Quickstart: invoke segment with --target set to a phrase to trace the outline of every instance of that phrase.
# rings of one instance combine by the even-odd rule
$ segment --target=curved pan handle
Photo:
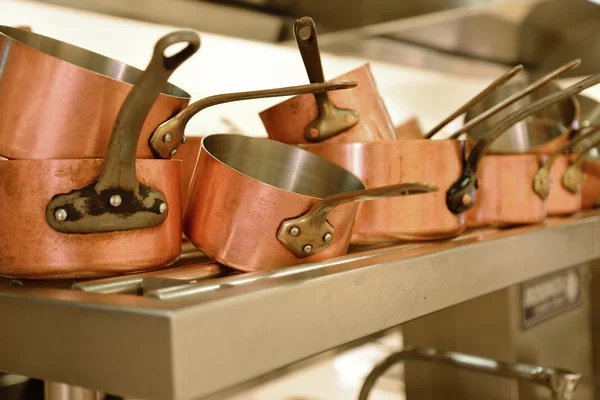
[[[579,66],[581,63],[581,59],[576,59],[567,63],[539,79],[534,82],[524,89],[510,96],[494,106],[469,121],[449,137],[452,139],[458,138],[461,134],[469,131],[500,111],[518,101],[546,84],[560,75]]]
[[[425,137],[423,138],[430,139],[443,128],[459,116],[467,111],[489,94],[493,92],[498,87],[505,83],[524,69],[523,65],[518,65],[513,67],[500,77],[494,81],[484,89],[453,113],[447,117],[423,136]]]
[[[51,228],[64,233],[84,233],[117,231],[147,228],[158,225],[166,219],[168,205],[162,193],[140,183],[136,177],[135,153],[142,125],[160,92],[175,69],[195,53],[200,48],[200,39],[197,34],[191,31],[178,31],[167,35],[157,42],[150,63],[128,95],[123,104],[114,125],[102,172],[97,182],[69,193],[56,195],[49,203],[46,210],[46,218]],[[173,56],[168,57],[163,53],[171,46],[180,43],[187,43],[186,47]]]
[[[333,90],[339,90],[352,88],[357,86],[356,82],[350,81],[334,81],[328,82],[271,89],[215,95],[199,100],[185,108],[175,116],[158,126],[150,138],[149,144],[151,149],[156,157],[167,159],[175,155],[177,151],[179,144],[186,142],[185,132],[185,128],[190,119],[202,110],[212,106],[235,101],[263,98],[296,95],[301,94],[318,93]]]
[[[367,400],[369,395],[377,380],[390,368],[396,364],[414,360],[435,362],[449,365],[464,369],[485,373],[491,375],[518,379],[538,384],[551,390],[554,399],[571,400],[582,374],[558,368],[551,368],[518,363],[510,363],[463,353],[442,351],[432,348],[414,348],[391,354],[373,369],[366,378],[360,392],[358,400]]]
[[[278,229],[277,238],[289,251],[299,258],[303,258],[318,253],[329,246],[335,233],[333,227],[327,220],[329,213],[336,207],[349,202],[372,200],[384,198],[401,196],[434,192],[438,190],[437,186],[425,183],[405,183],[376,188],[354,191],[333,195],[325,198],[316,203],[311,209],[301,216],[283,221]]]
[[[534,177],[533,188],[535,192],[542,200],[546,200],[549,196],[552,183],[550,176],[551,169],[555,161],[561,154],[571,152],[578,145],[592,137],[600,130],[600,126],[591,126],[579,130],[580,133],[573,139],[552,153],[548,156]],[[570,173],[569,185],[564,185],[568,190],[575,189],[572,193],[577,193],[581,188],[583,181],[583,173],[579,167],[580,173],[577,173],[577,168]],[[585,150],[584,154],[596,145],[595,144]],[[563,176],[567,175],[568,169]],[[579,181],[578,189],[576,184]]]
[[[305,137],[308,142],[319,142],[343,132],[349,129],[358,123],[360,118],[359,113],[353,110],[337,108],[331,101],[327,93],[316,93],[314,97],[317,103],[318,117],[305,128]],[[311,17],[303,17],[295,21],[294,28],[294,33],[299,51],[303,60],[309,79],[310,83],[319,83],[325,81],[319,51],[316,26]]]
[[[581,166],[588,152],[593,148],[600,144],[600,138],[598,138],[584,147],[579,155],[567,169],[562,177],[562,182],[563,187],[572,193],[576,194],[581,191],[584,179],[584,174]],[[589,131],[584,137],[586,138],[600,131],[600,126],[589,126],[590,133]]]
[[[600,74],[596,74],[585,79],[561,91],[548,95],[512,114],[508,116],[493,127],[484,138],[478,141],[465,164],[461,175],[457,181],[448,189],[446,196],[446,203],[450,211],[456,214],[464,212],[473,206],[476,196],[477,174],[477,169],[480,161],[489,146],[503,133],[511,126],[544,108],[550,105],[566,99],[585,89],[600,83]]]

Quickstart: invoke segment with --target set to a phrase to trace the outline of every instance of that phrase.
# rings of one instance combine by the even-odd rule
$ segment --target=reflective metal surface
[[[433,348],[415,348],[392,354],[374,368],[367,377],[359,395],[358,400],[366,400],[376,381],[383,373],[395,364],[412,360],[418,360],[446,364],[463,369],[467,369],[498,376],[530,381],[551,389],[553,400],[571,400],[582,374],[558,368],[551,368],[518,363],[510,363],[463,353],[441,351]]]
[[[203,289],[191,295],[168,301],[130,295],[92,293],[44,287],[0,286],[0,320],[4,321],[0,334],[0,370],[47,379],[148,400],[188,400],[216,393],[230,387],[307,357],[444,308],[525,280],[600,257],[600,216],[590,214],[578,218],[546,220],[544,225],[505,230],[490,230],[470,233],[453,241],[369,250],[319,263],[306,264],[282,270],[228,278],[205,282]],[[234,338],[243,333],[243,340],[223,340],[223,326]],[[356,324],[356,315],[363,315],[360,323]]]

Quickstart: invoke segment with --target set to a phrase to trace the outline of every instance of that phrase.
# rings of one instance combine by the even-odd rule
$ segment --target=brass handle
[[[578,156],[566,170],[561,179],[563,187],[572,193],[575,194],[581,191],[584,179],[583,171],[581,165],[587,154],[592,148],[600,144],[600,138],[598,138],[583,148]],[[600,126],[595,126],[590,128],[590,130],[585,137],[586,138],[600,131]]]
[[[518,379],[535,383],[551,390],[555,399],[570,400],[582,374],[559,368],[551,368],[518,363],[512,363],[456,352],[446,352],[431,348],[414,348],[391,354],[374,368],[366,378],[359,394],[358,400],[367,400],[371,391],[379,377],[395,364],[413,360],[427,361],[445,364],[460,368],[484,373],[492,375]]]
[[[477,174],[477,168],[481,159],[489,146],[503,133],[511,126],[544,108],[550,105],[566,99],[587,88],[600,83],[600,74],[596,74],[581,81],[563,90],[546,96],[516,112],[506,117],[492,128],[485,137],[478,141],[466,162],[460,177],[448,190],[446,196],[446,202],[450,211],[456,214],[464,212],[473,206],[476,196]]]
[[[443,128],[459,116],[467,111],[498,87],[502,85],[524,69],[523,65],[518,65],[513,67],[500,77],[493,82],[474,97],[446,118],[424,135],[424,138],[429,139],[431,138]]]
[[[350,81],[335,81],[271,89],[214,95],[197,101],[187,107],[175,116],[158,126],[152,135],[149,142],[150,147],[156,157],[168,159],[175,155],[180,144],[184,144],[186,140],[185,133],[185,128],[190,119],[199,112],[209,107],[235,101],[263,98],[318,93],[333,90],[339,90],[352,88],[357,86],[356,82]]]
[[[490,117],[533,92],[557,77],[562,74],[579,66],[581,63],[581,59],[576,59],[567,63],[534,82],[524,89],[510,96],[481,114],[469,121],[449,137],[453,139],[457,138],[463,133],[467,132],[475,127],[479,125]]]
[[[51,227],[60,232],[69,233],[81,233],[104,232],[148,228],[160,224],[167,218],[167,204],[163,194],[140,183],[136,177],[135,153],[142,125],[158,96],[174,70],[195,53],[200,48],[200,39],[197,34],[191,31],[178,31],[167,35],[157,42],[150,63],[124,101],[114,125],[102,172],[98,181],[78,190],[55,196],[49,203],[46,210],[47,220]],[[164,53],[168,47],[180,43],[187,43],[186,47],[173,56],[166,57]]]
[[[437,186],[425,183],[404,183],[376,188],[348,192],[326,197],[315,204],[311,209],[301,216],[283,221],[278,230],[277,238],[284,246],[298,258],[303,258],[314,254],[327,248],[333,240],[334,229],[327,220],[329,213],[336,207],[349,202],[372,200],[384,198],[434,192],[438,190]]]
[[[533,188],[535,192],[542,200],[546,200],[549,196],[552,183],[550,176],[551,169],[556,159],[563,153],[572,151],[577,145],[594,136],[600,129],[600,125],[587,128],[581,129],[579,134],[548,156],[534,177]],[[564,184],[564,176],[569,176],[568,184],[564,187],[571,191],[570,187],[575,188],[573,193],[577,193],[581,188],[583,181],[583,174],[580,168],[580,162],[574,162],[563,175],[563,186]],[[582,154],[584,154],[596,145],[593,145]],[[575,170],[568,171],[575,165]]]
[[[358,123],[359,119],[359,115],[355,110],[339,109],[331,102],[327,92],[313,94],[317,103],[318,117],[305,128],[305,139],[309,142],[319,142],[349,129]],[[310,83],[317,83],[325,81],[318,44],[316,27],[314,21],[309,17],[303,17],[295,21],[294,28],[294,33],[299,50],[308,75]]]

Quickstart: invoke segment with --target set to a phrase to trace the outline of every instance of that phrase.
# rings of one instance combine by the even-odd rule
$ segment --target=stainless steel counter
[[[456,240],[427,244],[394,246],[377,249],[355,249],[353,254],[323,263],[308,264],[272,272],[231,276],[202,283],[180,286],[169,295],[155,297],[87,292],[39,286],[0,285],[0,370],[97,389],[106,392],[147,399],[192,399],[215,393],[313,355],[435,311],[532,278],[600,257],[600,216],[595,213],[567,219],[550,219],[544,225],[503,230],[481,230],[466,234]]]

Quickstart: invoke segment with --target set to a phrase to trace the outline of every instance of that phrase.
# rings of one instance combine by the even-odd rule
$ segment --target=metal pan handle
[[[284,246],[298,258],[303,258],[319,252],[328,247],[332,241],[334,233],[334,228],[327,220],[329,213],[336,207],[349,202],[372,200],[384,198],[401,196],[434,192],[438,190],[437,186],[425,183],[404,183],[376,188],[347,192],[327,197],[319,201],[308,211],[299,217],[288,219],[282,222],[278,230],[277,238]]]
[[[209,107],[229,102],[253,99],[294,95],[303,94],[318,93],[333,90],[339,90],[352,88],[357,86],[356,82],[350,81],[335,81],[329,82],[253,91],[224,94],[212,96],[199,100],[185,108],[175,116],[158,126],[152,135],[149,142],[150,147],[156,157],[167,159],[175,155],[179,145],[186,142],[185,132],[185,128],[190,119],[199,112]]]
[[[487,136],[481,139],[475,146],[471,152],[460,177],[448,190],[446,196],[446,202],[449,210],[457,215],[464,212],[473,206],[476,197],[477,177],[477,169],[480,161],[489,146],[503,133],[511,126],[546,107],[550,105],[566,99],[590,87],[600,83],[600,74],[596,74],[585,79],[561,91],[549,95],[508,116],[497,124],[488,132]]]
[[[430,139],[443,128],[459,116],[467,111],[489,94],[493,92],[498,87],[505,83],[524,69],[523,65],[518,65],[513,67],[500,77],[494,81],[484,89],[453,113],[447,117],[423,136],[425,137],[423,138]]]
[[[576,59],[565,64],[534,82],[524,89],[510,96],[494,106],[469,121],[463,126],[451,135],[449,138],[453,139],[457,138],[462,134],[474,128],[492,116],[518,101],[546,84],[556,78],[560,75],[579,66],[581,63],[581,59]]]
[[[309,142],[319,142],[343,132],[349,129],[358,123],[360,117],[357,111],[345,109],[340,109],[335,106],[329,97],[327,93],[315,93],[314,95],[317,105],[318,117],[305,128],[305,139]],[[319,50],[316,25],[311,17],[302,17],[295,21],[294,26],[294,34],[310,83],[319,83],[325,81]]]
[[[484,373],[492,375],[518,379],[535,383],[551,390],[555,399],[571,400],[582,374],[558,368],[551,368],[518,363],[510,363],[463,353],[441,351],[433,348],[414,348],[391,354],[374,368],[366,378],[359,394],[358,400],[367,400],[369,395],[377,380],[393,365],[413,360],[427,361],[445,364],[460,368]]]
[[[584,174],[581,166],[588,152],[593,148],[600,144],[600,137],[599,137],[583,148],[578,156],[566,170],[562,177],[562,182],[563,187],[572,193],[575,194],[581,191],[584,179]],[[585,136],[586,139],[593,134],[600,132],[600,126],[594,126],[589,128],[590,130]]]
[[[590,126],[590,127],[579,130],[579,134],[548,156],[534,177],[533,188],[535,192],[541,199],[546,200],[549,196],[552,183],[550,173],[555,160],[562,154],[571,152],[578,145],[592,137],[600,130],[600,126]],[[570,176],[583,178],[583,174],[578,174],[575,172],[571,172]],[[576,193],[581,189],[582,179],[579,183],[579,189],[572,193]],[[584,154],[596,145],[591,145],[583,154]],[[576,185],[574,181],[569,180],[570,184]],[[564,187],[570,190],[568,186]],[[567,170],[563,176],[566,175]]]
[[[142,125],[158,96],[174,70],[195,53],[200,48],[200,39],[197,34],[191,31],[177,31],[163,37],[155,45],[153,56],[148,66],[128,95],[123,104],[114,125],[102,172],[98,180],[83,188],[67,193],[54,196],[47,206],[46,217],[49,224],[55,230],[65,233],[84,233],[117,231],[147,228],[158,225],[166,219],[168,205],[163,194],[140,183],[136,177],[135,153]],[[187,43],[186,48],[171,56],[167,57],[164,53],[171,45]]]

